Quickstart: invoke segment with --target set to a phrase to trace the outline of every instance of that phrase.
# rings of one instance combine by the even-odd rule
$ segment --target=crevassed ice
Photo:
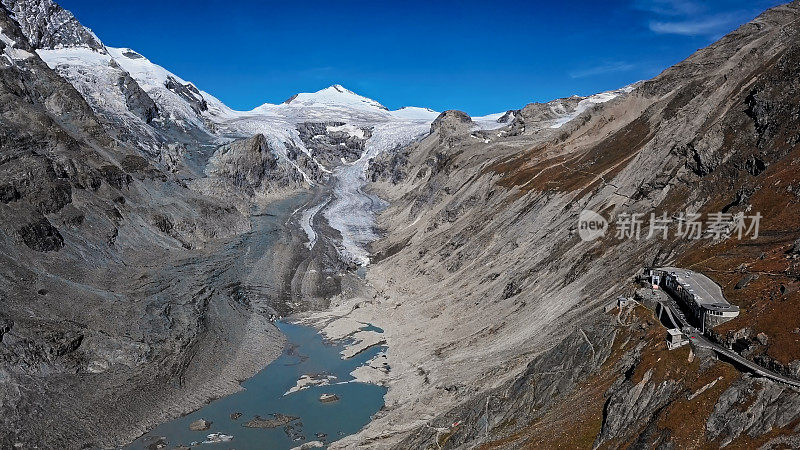
[[[416,121],[414,122],[399,122],[378,124],[374,127],[372,137],[367,141],[365,151],[360,159],[352,163],[341,166],[334,170],[333,200],[323,213],[330,226],[341,233],[342,239],[339,251],[344,260],[360,265],[367,265],[370,261],[367,245],[378,238],[375,228],[375,213],[386,206],[385,202],[376,196],[365,193],[362,188],[366,185],[365,173],[370,160],[384,152],[407,145],[427,134],[430,129],[430,121]]]

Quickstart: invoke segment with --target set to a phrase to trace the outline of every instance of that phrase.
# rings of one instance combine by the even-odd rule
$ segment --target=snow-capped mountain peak
[[[376,101],[358,94],[338,84],[335,84],[318,91],[309,93],[298,93],[280,104],[265,103],[246,113],[250,116],[260,116],[281,117],[295,123],[334,121],[365,124],[375,122],[408,121],[432,121],[439,113],[426,108],[408,107],[393,111]]]
[[[316,92],[302,92],[294,95],[279,105],[275,105],[270,103],[266,103],[254,109],[253,112],[258,112],[273,111],[277,108],[302,109],[317,109],[321,108],[326,109],[344,109],[373,112],[378,112],[389,111],[386,107],[374,100],[357,94],[339,84],[334,84]]]
[[[366,108],[373,109],[388,110],[385,106],[374,100],[362,96],[337,84],[335,84],[326,88],[313,93],[298,93],[283,103],[292,107],[315,106],[331,106],[357,108]]]
[[[179,142],[195,142],[198,138],[211,142],[218,140],[207,128],[202,115],[210,108],[204,96],[194,85],[185,81],[131,49],[106,47],[92,31],[85,27],[68,11],[62,8],[52,0],[0,0],[4,8],[10,12],[32,47],[45,63],[73,85],[83,96],[92,109],[108,124],[123,131],[121,135],[133,141],[141,149],[151,155],[160,154],[167,144]],[[215,111],[223,109],[214,98]]]

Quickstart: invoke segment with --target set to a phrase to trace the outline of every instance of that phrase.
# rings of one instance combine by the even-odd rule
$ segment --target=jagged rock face
[[[517,111],[513,118],[509,132],[510,135],[518,135],[524,133],[528,130],[532,132],[553,123],[553,121],[564,115],[573,112],[577,106],[581,98],[577,97],[571,97],[569,98],[556,100],[546,103],[532,103]]]
[[[298,175],[306,181],[318,182],[324,179],[324,174],[321,168],[319,160],[297,148],[293,146],[289,146],[286,151],[286,156],[289,161],[293,162],[302,173]],[[293,167],[287,170],[293,171],[291,170],[297,170]],[[304,173],[309,179],[305,180]]]
[[[258,134],[251,138],[238,140],[220,147],[211,158],[206,169],[208,175],[215,178],[225,180],[237,189],[251,195],[267,192],[273,189],[284,187],[300,185],[305,181],[299,171],[281,170],[284,164],[278,160],[267,139],[263,134]]]
[[[51,0],[3,0],[3,4],[12,14],[30,43],[34,48],[49,49],[60,47],[68,47],[83,46],[99,51],[104,51],[103,46],[94,34],[80,24],[70,12],[65,10]]]
[[[446,137],[450,135],[467,131],[473,127],[473,123],[471,117],[462,111],[453,110],[449,110],[440,114],[434,121],[431,126],[431,133],[435,133],[437,132],[441,135]]]
[[[519,113],[519,110],[509,110],[500,117],[497,120],[498,123],[503,123],[507,124],[513,122],[513,121]]]
[[[149,124],[154,119],[159,116],[159,111],[157,105],[128,73],[121,71],[118,79],[117,86],[125,97],[125,103],[128,109],[142,119],[145,123]]]
[[[371,129],[366,127],[347,126],[344,122],[325,122],[319,123],[309,122],[296,125],[299,135],[306,148],[311,151],[311,155],[327,167],[334,167],[344,162],[351,163],[359,159],[363,154],[366,142],[371,136]]]
[[[740,437],[756,437],[765,435],[776,429],[782,429],[796,422],[800,415],[800,393],[783,386],[761,380],[747,378],[739,381],[722,393],[714,407],[714,412],[707,418],[706,429],[710,439],[724,446],[729,444]],[[790,440],[774,439],[775,444],[793,442],[795,447],[798,441],[797,436]]]
[[[185,170],[185,160],[175,160],[174,154],[169,154],[170,146],[192,144],[206,144],[210,137],[196,124],[184,124],[172,118],[171,111],[162,112],[156,102],[125,69],[121,67],[104,46],[91,31],[84,27],[68,12],[49,0],[33,1],[9,1],[5,5],[23,25],[21,29],[33,49],[46,59],[47,63],[74,86],[89,104],[103,125],[124,141],[137,147],[140,152],[171,171]],[[205,101],[192,85],[185,86],[172,79],[164,89],[171,89],[180,97],[186,100],[195,115],[206,109]],[[142,57],[128,51],[125,57],[133,59]]]
[[[168,77],[165,83],[165,87],[176,93],[190,104],[195,113],[199,115],[204,111],[208,110],[208,106],[207,103],[195,86],[191,84],[181,84],[173,77]]]
[[[72,201],[72,187],[68,180],[69,174],[52,160],[42,155],[23,155],[7,159],[0,167],[0,173],[3,173],[4,184],[2,189],[5,193],[3,203],[7,204],[20,201],[27,203],[40,213],[45,214],[57,212]],[[23,167],[27,170],[19,170]]]
[[[197,174],[195,167],[190,167],[183,158],[171,151],[176,146],[204,147],[219,144],[206,126],[202,113],[208,110],[207,101],[193,84],[181,82],[172,75],[166,75],[162,84],[156,87],[149,86],[153,73],[136,73],[144,79],[137,81],[132,74],[141,69],[134,65],[131,73],[124,67],[127,60],[146,60],[134,51],[106,48],[89,29],[82,26],[71,14],[50,0],[17,1],[9,0],[4,3],[22,25],[22,31],[34,48],[45,61],[80,92],[106,127],[121,140],[135,146],[155,163],[170,171]],[[162,68],[151,65],[156,77],[161,77]]]
[[[656,411],[668,404],[678,388],[678,383],[671,381],[660,383],[651,383],[652,371],[648,371],[642,379],[635,384],[625,380],[621,386],[613,390],[606,403],[604,413],[605,419],[600,433],[595,442],[598,446],[611,439],[624,437],[630,433],[632,427],[638,428],[646,420],[654,415]]]
[[[408,157],[409,153],[408,147],[397,151],[379,156],[371,161],[368,167],[366,178],[373,183],[382,180],[388,180],[393,184],[397,184],[408,176],[406,172],[414,169],[409,167]],[[418,176],[423,176],[426,172],[425,168],[421,168],[417,172]]]
[[[539,123],[549,123],[565,114],[573,112],[583,98],[575,96],[556,100],[546,103],[532,103],[519,110],[514,117],[516,127],[524,126],[526,124],[533,125]]]
[[[0,8],[0,27],[4,36],[15,43],[5,47],[0,70],[0,219],[0,310],[0,447],[12,448],[19,442],[25,447],[70,448],[91,445],[117,445],[120,429],[131,439],[139,432],[136,424],[153,399],[141,397],[143,391],[165,399],[181,393],[164,391],[175,384],[165,379],[194,375],[182,349],[208,342],[206,320],[237,321],[242,328],[253,319],[246,309],[229,306],[226,293],[220,296],[207,289],[207,277],[223,276],[236,258],[217,254],[209,269],[200,266],[215,256],[202,253],[207,241],[239,235],[249,229],[249,221],[231,206],[195,193],[139,154],[136,149],[114,139],[78,91],[44,63],[5,9]],[[180,259],[192,274],[169,271]],[[230,335],[222,340],[238,348],[243,338]],[[59,425],[53,423],[53,411],[58,411]],[[217,307],[227,311],[214,318]],[[148,110],[147,102],[135,102]]]
[[[148,156],[157,156],[160,149],[166,145],[151,125],[153,120],[159,116],[159,110],[155,103],[130,75],[124,70],[108,55],[98,53],[94,56],[104,59],[104,67],[100,70],[90,66],[73,66],[74,62],[70,59],[52,62],[51,67],[60,75],[71,83],[87,101],[104,125],[119,135],[120,139],[136,145]],[[89,52],[94,51],[81,49],[80,51]],[[102,90],[102,95],[97,94],[98,90]]]

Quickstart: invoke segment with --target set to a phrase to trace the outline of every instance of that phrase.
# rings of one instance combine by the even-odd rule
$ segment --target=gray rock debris
[[[736,382],[720,396],[705,426],[709,439],[722,445],[726,445],[743,434],[753,437],[757,437],[767,433],[773,429],[785,427],[800,418],[800,392],[786,386],[766,380],[746,377]]]

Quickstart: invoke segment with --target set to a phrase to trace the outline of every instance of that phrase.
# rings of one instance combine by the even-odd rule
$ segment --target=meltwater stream
[[[196,412],[159,426],[130,445],[131,449],[161,448],[157,444],[164,444],[164,448],[173,448],[181,445],[193,448],[224,449],[288,449],[313,441],[320,441],[325,445],[357,431],[369,422],[371,417],[383,406],[386,389],[380,386],[353,381],[350,372],[381,354],[385,348],[373,347],[349,359],[343,360],[340,353],[345,344],[330,344],[312,327],[284,322],[275,323],[288,339],[288,344],[282,355],[253,377],[242,384],[245,390],[212,402]],[[289,423],[271,428],[249,428],[244,425],[256,416],[269,420],[275,418],[274,414],[297,417]],[[287,394],[304,374],[329,379],[330,385],[312,386]],[[199,418],[212,422],[210,429],[203,431],[191,431],[188,426]],[[204,443],[213,432],[234,437],[229,442]],[[325,403],[320,401],[321,394],[335,394],[339,400]],[[364,329],[383,331],[366,324]]]

